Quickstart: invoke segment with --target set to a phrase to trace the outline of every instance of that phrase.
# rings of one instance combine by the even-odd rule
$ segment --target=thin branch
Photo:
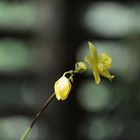
[[[37,121],[42,115],[47,107],[53,99],[55,97],[55,93],[54,93],[49,97],[48,101],[47,99],[46,101],[43,105],[38,113],[36,114],[31,123],[29,126],[28,128],[27,126],[27,128],[21,137],[20,140],[26,140],[26,139],[30,132],[33,127]]]

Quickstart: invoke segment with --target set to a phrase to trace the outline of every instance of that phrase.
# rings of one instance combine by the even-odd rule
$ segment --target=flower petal
[[[68,97],[69,93],[71,89],[71,84],[69,80],[66,86],[65,84],[65,86],[61,93],[60,92],[60,96],[62,100],[66,100]]]
[[[61,98],[59,94],[57,92],[56,95],[57,100],[60,100]]]
[[[110,56],[109,55],[105,53],[101,53],[101,55],[99,57],[99,63],[102,63],[104,68],[104,69],[108,69],[111,68],[112,64],[112,60]]]
[[[104,67],[102,63],[99,63],[97,66],[98,70],[102,72],[104,69]]]
[[[99,84],[100,82],[100,76],[98,71],[95,67],[93,70],[93,74],[95,79],[96,84]]]
[[[101,75],[107,78],[112,81],[112,79],[116,76],[109,74],[111,73],[107,70],[102,71],[104,72],[100,72]]]
[[[92,58],[93,56],[93,60],[97,65],[98,60],[98,56],[97,51],[94,45],[90,42],[88,42],[89,47]]]
[[[85,61],[90,64],[93,65],[93,58],[91,56],[87,55],[86,57],[85,55]]]
[[[56,97],[59,101],[61,99],[60,95],[58,87],[57,89],[56,86],[58,83],[58,81],[56,81],[54,86],[55,90]]]

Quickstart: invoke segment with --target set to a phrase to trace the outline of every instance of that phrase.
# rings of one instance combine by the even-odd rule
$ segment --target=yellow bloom
[[[54,85],[54,89],[56,96],[56,97],[59,101],[61,99],[62,100],[66,100],[68,96],[71,89],[71,83],[68,78],[67,78],[64,76],[61,77],[61,78],[56,81]]]
[[[98,56],[97,51],[94,45],[90,42],[89,43],[90,54],[92,55],[88,56],[85,56],[85,61],[92,65],[93,73],[95,80],[96,84],[99,84],[100,82],[100,75],[101,75],[109,79],[110,80],[112,80],[114,77],[114,75],[111,75],[108,70],[109,69],[110,69],[112,65],[112,61],[111,57],[107,54],[105,53],[101,53],[99,57]]]

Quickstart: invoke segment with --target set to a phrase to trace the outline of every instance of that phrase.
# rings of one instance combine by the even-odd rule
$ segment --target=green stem
[[[71,70],[66,72],[62,75],[65,76],[67,74],[71,74],[75,71]]]
[[[28,136],[32,128],[28,127],[23,134],[20,139],[21,140],[26,140],[27,136]]]
[[[54,93],[49,97],[48,101],[47,99],[46,101],[41,108],[41,110],[36,114],[31,123],[29,126],[28,128],[27,126],[27,128],[21,137],[20,140],[26,140],[26,139],[33,127],[37,121],[42,115],[47,107],[55,96],[55,93]]]

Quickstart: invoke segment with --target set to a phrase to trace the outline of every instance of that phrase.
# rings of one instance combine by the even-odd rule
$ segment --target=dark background
[[[111,73],[115,74],[115,79],[111,82],[103,77],[100,86],[96,86],[91,72],[75,76],[73,87],[69,98],[64,102],[54,99],[38,122],[27,140],[140,140],[140,95],[139,78],[140,65],[139,61],[140,43],[140,4],[139,0],[112,0],[107,1],[95,0],[36,0],[0,0],[0,140],[18,140],[36,113],[44,102],[53,92],[53,86],[55,81],[62,76],[63,72],[73,69],[75,62],[83,60],[85,55],[90,53],[87,46],[88,41],[94,42],[99,53],[106,52],[111,55],[113,62]]]

